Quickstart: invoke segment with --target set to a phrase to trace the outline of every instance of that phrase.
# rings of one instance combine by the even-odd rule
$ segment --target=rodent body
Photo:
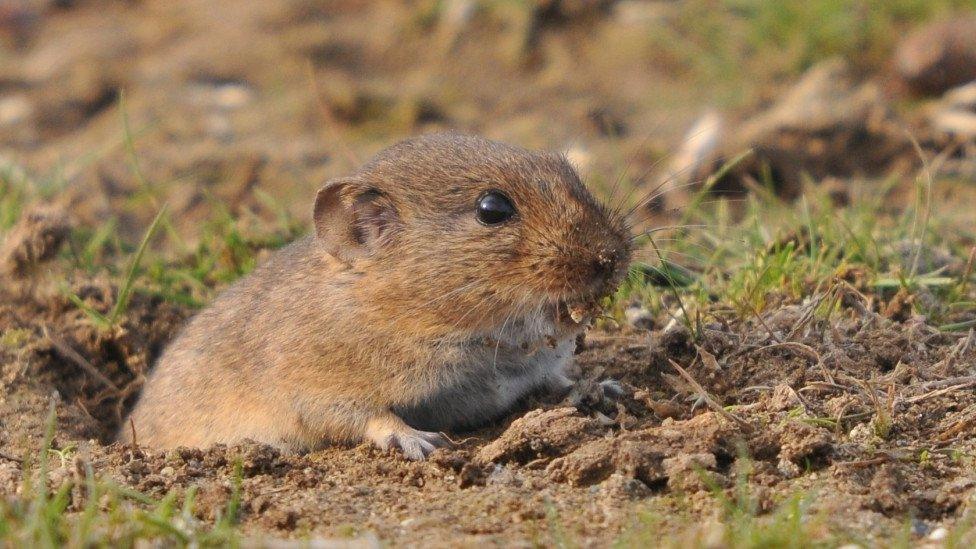
[[[328,183],[318,194],[314,211],[316,232],[287,246],[229,289],[192,320],[161,357],[131,415],[138,443],[154,447],[203,446],[248,438],[289,449],[315,448],[326,442],[370,440],[381,447],[398,446],[409,458],[420,459],[445,440],[437,431],[475,427],[503,415],[525,394],[541,388],[564,390],[572,384],[565,374],[583,324],[566,317],[573,303],[591,304],[614,287],[630,254],[626,226],[592,199],[567,163],[557,155],[531,152],[474,137],[443,134],[407,140],[385,151],[354,176]],[[124,441],[131,437],[127,421],[119,436]]]

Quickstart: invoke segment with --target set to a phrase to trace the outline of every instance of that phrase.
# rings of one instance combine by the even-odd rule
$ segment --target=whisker
[[[718,198],[696,202],[695,206],[711,205],[716,204],[743,204],[749,202],[749,197],[737,198],[731,198],[724,196]],[[676,215],[685,213],[682,207],[672,207],[663,211],[664,215]],[[640,225],[650,218],[649,214],[643,217],[632,219],[633,225]],[[749,193],[742,190],[741,194],[745,195]],[[631,215],[639,212],[635,211]]]
[[[629,202],[635,192],[641,188],[635,185],[627,194],[615,210],[615,214],[618,215],[626,203]],[[669,176],[661,181],[660,183],[653,188],[649,190],[647,194],[656,193],[671,181],[674,179],[674,176]],[[641,176],[642,179],[654,167],[652,166],[649,170],[645,171]],[[635,208],[632,208],[628,213],[624,215],[625,218],[629,217]],[[643,203],[643,199],[638,202]],[[664,192],[668,192],[666,189]]]
[[[718,248],[698,242],[686,242],[679,239],[665,239],[655,238],[654,242],[658,244],[662,242],[676,242],[680,241],[685,244],[698,249],[704,252],[714,252],[718,251]],[[635,253],[643,253],[649,251],[647,248],[641,248]],[[677,252],[681,250],[673,250]]]
[[[502,338],[504,334],[504,331],[508,321],[515,310],[511,310],[506,318],[505,322],[503,323],[502,327],[499,331],[495,346],[492,363],[492,368],[493,370],[497,368],[497,362],[498,354]]]
[[[616,178],[610,194],[608,198],[608,202],[612,203],[613,199],[620,184],[629,174],[630,170],[634,165],[637,158],[633,158],[626,164],[625,168],[620,175]],[[651,138],[650,132],[648,132],[637,148],[638,151],[643,150]],[[654,164],[660,163],[665,157],[660,158]],[[613,211],[617,210],[617,206],[615,205],[610,208]]]
[[[670,178],[651,191],[653,194],[644,198],[631,207],[626,214],[626,217],[630,217],[633,213],[647,204],[660,197],[665,195],[670,192],[686,188],[693,187],[702,183],[702,180],[693,180],[683,184],[669,187],[663,190],[660,190],[663,185],[671,181]]]
[[[670,256],[680,256],[687,259],[692,259],[699,262],[707,263],[709,259],[703,256],[689,253],[672,250],[666,250],[662,249],[661,254],[662,258],[666,259]],[[646,258],[643,256],[634,256],[641,260]],[[654,259],[660,259],[655,256],[653,257],[648,256],[647,258]]]
[[[696,228],[719,227],[715,224],[681,224],[677,225],[673,225],[657,227],[640,232],[631,236],[631,241],[635,240],[641,237],[664,231],[689,228]]]
[[[703,128],[697,132],[693,132],[685,135],[672,150],[655,161],[637,177],[634,181],[641,181],[662,164],[666,159],[672,159],[690,142],[709,129]],[[690,170],[695,165],[689,165],[677,170],[673,171],[653,189],[648,192],[652,193],[655,192],[679,175]],[[619,213],[620,209],[630,199],[633,194],[639,187],[635,186],[628,194],[623,201],[614,208],[615,213]]]

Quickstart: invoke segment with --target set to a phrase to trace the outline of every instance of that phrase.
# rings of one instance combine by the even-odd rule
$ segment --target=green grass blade
[[[105,247],[110,238],[116,233],[117,225],[117,219],[114,216],[100,226],[85,245],[82,255],[86,267],[90,268],[94,263],[99,254]]]
[[[976,319],[971,320],[948,324],[940,326],[938,330],[946,332],[951,332],[962,331],[967,329],[976,328]]]
[[[144,191],[151,191],[152,188],[144,174],[138,161],[138,156],[136,152],[127,109],[124,90],[119,95],[119,106],[121,121],[123,129],[123,145],[127,155],[130,167],[137,181]]]
[[[719,169],[708,177],[706,181],[694,196],[690,204],[686,207],[682,216],[677,224],[682,225],[689,223],[691,217],[698,209],[705,198],[711,195],[711,188],[731,170],[745,159],[753,154],[753,150],[749,149],[740,153],[719,167]]]
[[[164,205],[157,214],[147,230],[135,253],[126,277],[120,287],[117,300],[108,318],[109,324],[114,326],[120,316],[127,308],[135,278],[141,261],[144,255],[149,243],[155,234],[167,210],[167,205]]]
[[[107,317],[87,304],[77,295],[66,288],[63,290],[66,296],[71,302],[85,313],[94,324],[100,328],[105,329],[109,328],[112,323]]]

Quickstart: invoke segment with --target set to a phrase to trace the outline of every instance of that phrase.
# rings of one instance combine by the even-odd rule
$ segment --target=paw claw
[[[437,448],[451,445],[450,440],[440,433],[422,431],[411,428],[405,424],[392,426],[386,425],[382,430],[375,431],[367,437],[373,441],[376,446],[383,450],[388,450],[396,447],[407,459],[415,461],[422,461]]]
[[[422,461],[437,448],[448,445],[447,439],[438,433],[428,432],[416,430],[397,433],[393,435],[394,445],[399,448],[405,457],[410,460],[417,461]]]
[[[433,432],[417,431],[424,439],[427,442],[437,448],[448,447],[454,444],[446,436],[438,432]]]
[[[611,399],[618,399],[626,395],[627,391],[620,381],[611,378],[607,378],[599,383],[600,387],[602,390],[604,398]]]

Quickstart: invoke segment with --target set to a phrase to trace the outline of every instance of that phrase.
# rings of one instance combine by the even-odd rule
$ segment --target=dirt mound
[[[126,313],[118,324],[106,329],[98,326],[66,296],[73,294],[94,310],[107,314],[114,304],[117,288],[104,280],[80,280],[60,293],[50,293],[40,299],[32,294],[10,293],[6,287],[0,290],[0,331],[4,340],[0,355],[3,359],[3,391],[9,398],[26,400],[33,413],[25,415],[23,409],[2,408],[5,442],[22,449],[26,440],[39,438],[43,431],[44,410],[52,397],[58,401],[58,432],[71,439],[95,438],[104,442],[111,439],[121,423],[124,411],[132,404],[151,365],[187,315],[187,311],[159,299],[139,294],[133,296]]]
[[[976,78],[976,16],[971,15],[948,20],[936,21],[914,31],[899,45],[894,61],[899,76],[907,87],[917,94],[927,94],[938,95],[952,88],[969,82]]]

